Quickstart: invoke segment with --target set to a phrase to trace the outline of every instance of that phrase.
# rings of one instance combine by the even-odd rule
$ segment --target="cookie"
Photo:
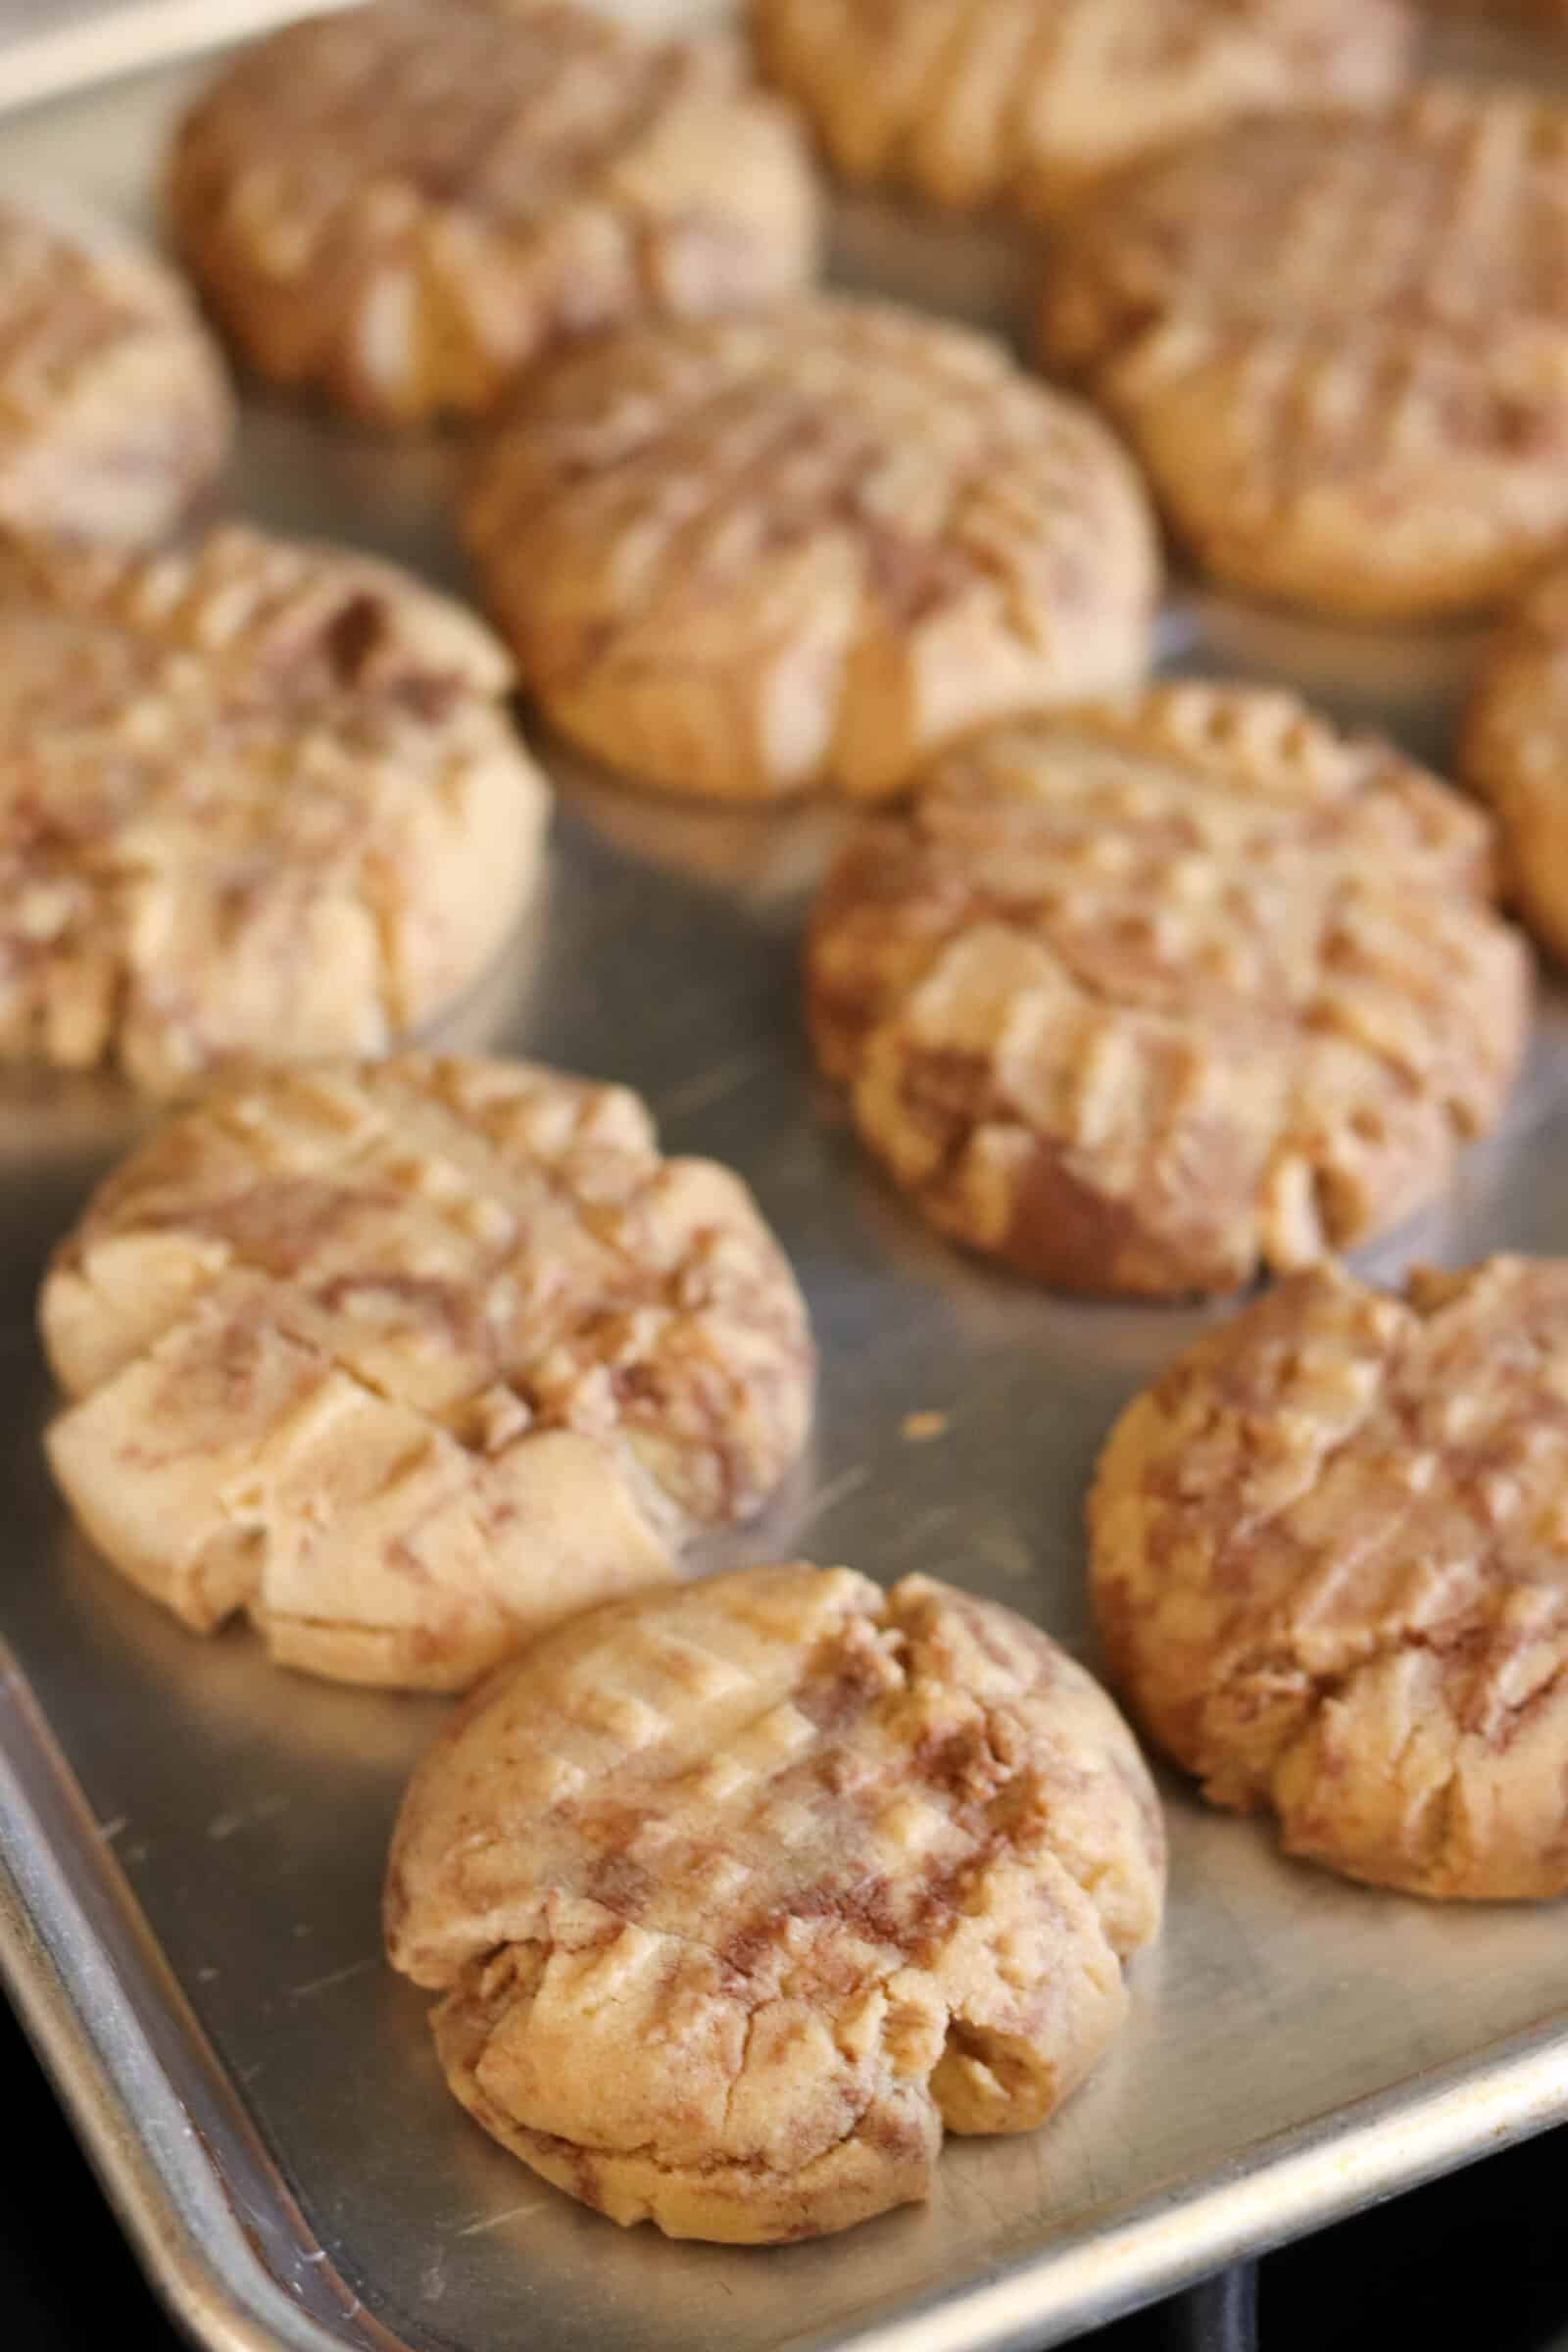
[[[1046,365],[1085,382],[1132,441],[1179,539],[1206,572],[1248,592],[1354,620],[1417,620],[1483,608],[1512,592],[1568,530],[1568,111],[1509,90],[1432,85],[1382,120],[1314,119],[1242,126],[1130,173],[1075,211],[1046,269],[1039,335]]]
[[[233,525],[174,553],[24,553],[0,562],[0,1058],[114,1070],[148,1093],[166,1095],[223,1065],[382,1050],[453,1001],[494,956],[534,876],[549,793],[510,727],[502,701],[512,673],[504,651],[475,617],[388,565],[343,552],[292,544]]]
[[[1305,110],[1359,109],[1389,103],[1405,79],[1415,27],[1403,0],[755,0],[752,22],[756,50],[766,77],[801,104],[837,171],[854,181],[893,182],[946,207],[1002,206],[1035,218],[1053,214],[1107,172],[1235,120]]]
[[[1120,1419],[1102,1459],[1090,1507],[1096,1607],[1114,1671],[1145,1724],[1221,1807],[1274,1812],[1286,1849],[1366,1882],[1434,1896],[1483,1899],[1560,1895],[1568,1886],[1568,1262],[1501,1257],[1460,1273],[1416,1270],[1401,1299],[1324,1267],[1298,1275],[1183,1355]]]
[[[561,342],[638,319],[702,318],[784,299],[812,275],[817,234],[815,196],[804,140],[785,107],[748,84],[736,50],[718,38],[653,41],[566,0],[376,0],[374,5],[315,17],[239,53],[183,121],[172,157],[172,205],[183,254],[247,363],[275,383],[317,389],[350,415],[392,427],[485,412],[519,372]]]
[[[1568,957],[1568,568],[1558,565],[1544,576],[1503,619],[1484,657],[1470,699],[1461,736],[1460,773],[1491,804],[1499,825],[1508,894],[1540,938],[1558,957]]]
[[[102,224],[37,217],[0,204],[0,537],[80,539],[126,546],[150,542],[166,534],[217,473],[224,458],[231,425],[230,402],[221,364],[177,279],[152,258]]]
[[[1525,944],[1491,908],[1491,828],[1481,814],[1382,742],[1341,736],[1287,694],[1180,681],[1130,700],[993,731],[942,760],[907,808],[867,821],[827,877],[811,919],[807,957],[810,1023],[823,1068],[848,1088],[860,1137],[936,1227],[1062,1289],[1157,1297],[1221,1292],[1374,1236],[1439,1192],[1462,1143],[1495,1122],[1520,1060],[1531,1009]]]
[[[219,1091],[168,1127],[104,1184],[54,1259],[41,1296],[42,1336],[69,1403],[47,1436],[51,1467],[77,1520],[111,1563],[200,1632],[245,1610],[279,1662],[346,1681],[461,1689],[529,1633],[605,1595],[670,1577],[689,1539],[753,1514],[800,1453],[808,1417],[813,1362],[804,1307],[788,1266],[737,1177],[706,1160],[664,1160],[638,1097],[522,1063],[413,1055],[281,1072]]]
[[[525,683],[564,733],[636,779],[686,794],[758,799],[830,784],[873,797],[900,787],[925,752],[992,716],[1122,684],[1146,665],[1158,563],[1142,486],[1110,437],[1087,410],[1031,384],[990,339],[884,305],[817,299],[758,319],[632,333],[566,361],[529,388],[477,467],[466,509],[467,534],[492,610],[515,649]]]
[[[756,2243],[822,2235],[929,2193],[943,2133],[1032,2130],[1084,2081],[1124,2019],[1126,1961],[1158,1931],[1165,1869],[1161,1816],[1134,1742],[1104,1693],[1055,1643],[1007,1609],[913,1575],[885,1594],[859,1574],[798,1564],[747,1570],[674,1592],[649,1592],[579,1618],[533,1646],[468,1707],[415,1776],[395,1835],[385,1903],[392,1964],[444,1996],[433,2020],[451,2089],[476,2120],[534,2171],[625,2226],[649,2219],[669,2235]]]

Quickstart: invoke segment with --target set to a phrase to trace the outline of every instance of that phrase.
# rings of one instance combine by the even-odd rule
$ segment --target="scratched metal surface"
[[[199,1644],[96,1565],[61,1523],[36,1446],[48,1399],[28,1319],[41,1255],[124,1126],[122,1106],[91,1089],[36,1086],[0,1100],[0,1369],[7,1384],[10,1541],[0,1614],[13,1662],[0,1679],[0,1959],[145,2259],[195,2336],[230,2351],[399,2343],[411,2352],[678,2352],[897,2342],[902,2352],[1055,2340],[1143,2296],[1568,2113],[1568,2011],[1560,1908],[1452,1912],[1357,1889],[1274,1857],[1262,1829],[1210,1815],[1168,1783],[1174,1897],[1164,1946],[1138,1967],[1133,2024],[1099,2077],[1049,2131],[1010,2142],[952,2144],[933,2202],[823,2244],[759,2255],[619,2233],[534,2180],[465,2122],[438,2080],[417,1995],[382,1967],[376,1927],[380,1860],[402,1783],[441,1718],[440,1703],[334,1690],[271,1673],[243,1635]],[[1061,1303],[964,1262],[931,1239],[859,1163],[838,1106],[812,1077],[796,1019],[796,935],[803,898],[835,825],[821,810],[765,820],[653,806],[557,762],[564,799],[543,902],[453,1033],[636,1084],[652,1099],[669,1148],[717,1153],[744,1171],[796,1258],[822,1341],[822,1400],[812,1458],[767,1525],[730,1548],[741,1558],[794,1546],[889,1577],[921,1568],[1006,1599],[1087,1650],[1079,1506],[1094,1453],[1118,1406],[1200,1326],[1199,1313]],[[396,451],[254,404],[230,488],[236,505],[275,523],[365,542],[449,581],[461,575],[440,513],[450,452]],[[1568,1022],[1552,999],[1506,1133],[1471,1155],[1449,1200],[1367,1262],[1393,1275],[1413,1254],[1457,1262],[1495,1245],[1568,1251]],[[1355,639],[1193,601],[1171,617],[1178,658],[1298,679],[1341,712],[1381,713],[1412,743],[1441,754],[1471,641]],[[51,103],[0,132],[0,171],[141,220],[186,69]],[[921,233],[863,204],[840,220],[841,273],[991,317],[1005,304],[1014,256],[967,230]],[[936,1443],[907,1444],[903,1417],[935,1409],[949,1418]]]

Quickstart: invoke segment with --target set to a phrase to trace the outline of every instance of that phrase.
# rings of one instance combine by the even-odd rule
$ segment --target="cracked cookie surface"
[[[704,317],[779,301],[813,273],[817,208],[804,140],[782,104],[748,84],[737,51],[718,37],[656,42],[565,0],[376,0],[374,5],[310,19],[244,50],[191,110],[179,132],[172,164],[172,206],[186,259],[239,348],[264,376],[322,390],[339,406],[375,423],[402,425],[488,410],[520,371],[561,342],[641,318]]]
[[[47,1435],[51,1467],[80,1524],[109,1560],[192,1627],[205,1632],[244,1609],[279,1661],[345,1681],[460,1689],[537,1628],[608,1594],[672,1576],[686,1541],[753,1514],[800,1453],[809,1415],[813,1360],[804,1305],[789,1268],[739,1178],[710,1161],[663,1158],[638,1097],[523,1063],[406,1054],[383,1062],[304,1067],[214,1092],[112,1174],[55,1256],[40,1297],[41,1333],[69,1403]]]
[[[1414,24],[1401,0],[753,0],[753,37],[764,73],[804,107],[835,168],[854,181],[893,181],[948,207],[1004,206],[1033,217],[1053,214],[1099,176],[1237,118],[1377,106],[1392,98],[1404,80]]]
[[[759,799],[830,784],[873,798],[901,788],[923,754],[991,717],[1121,685],[1145,670],[1158,575],[1152,525],[1141,483],[1111,437],[1087,409],[1033,385],[991,339],[877,303],[814,300],[755,319],[629,334],[563,363],[531,386],[475,469],[466,527],[490,606],[516,652],[525,684],[565,734],[635,778],[687,794]]]
[[[751,1570],[611,1605],[546,1637],[475,1698],[415,1775],[393,1841],[386,1901],[389,1957],[401,1971],[444,1994],[433,2023],[450,2087],[476,2119],[535,2171],[625,2225],[650,2218],[668,2234],[756,2243],[817,2235],[928,2194],[943,2132],[1019,2132],[1040,2125],[1093,2069],[1126,2013],[1125,1962],[1158,1932],[1165,1867],[1161,1816],[1137,1747],[1104,1692],[1048,1638],[1007,1609],[917,1576],[883,1593],[861,1575],[796,1564]]]
[[[1568,1262],[1500,1257],[1460,1273],[1416,1270],[1401,1299],[1324,1268],[1298,1276],[1186,1353],[1123,1415],[1103,1452],[1090,1505],[1095,1601],[1114,1674],[1149,1729],[1222,1806],[1276,1813],[1286,1848],[1362,1880],[1428,1895],[1481,1898],[1553,1896],[1568,1887]]]
[[[141,557],[33,552],[0,562],[0,1059],[114,1070],[150,1095],[169,1095],[220,1066],[381,1050],[450,1005],[494,957],[535,876],[549,794],[502,707],[512,668],[501,646],[473,615],[387,564],[227,526],[190,548]]]
[[[848,1088],[860,1137],[940,1230],[1062,1288],[1153,1296],[1222,1291],[1365,1239],[1418,1207],[1440,1188],[1461,1143],[1496,1121],[1522,1054],[1532,998],[1528,950],[1490,906],[1491,828],[1480,813],[1383,742],[1342,736],[1285,694],[1179,681],[1131,699],[996,730],[946,756],[906,809],[870,820],[828,874],[811,918],[806,954],[809,1018],[822,1066]]]
[[[34,216],[0,204],[0,534],[137,546],[167,532],[222,465],[231,426],[230,399],[220,361],[177,277],[116,231]]]
[[[1081,206],[1047,263],[1038,317],[1045,365],[1084,384],[1117,421],[1145,466],[1174,531],[1208,572],[1247,591],[1353,619],[1415,620],[1486,607],[1521,586],[1568,528],[1568,109],[1506,89],[1432,83],[1379,119],[1321,118],[1240,126],[1128,173]]]

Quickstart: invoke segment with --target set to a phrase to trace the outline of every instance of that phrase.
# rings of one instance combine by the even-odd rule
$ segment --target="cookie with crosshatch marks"
[[[884,1593],[859,1574],[791,1563],[613,1603],[545,1637],[477,1695],[416,1774],[395,1834],[385,1902],[392,1964],[442,1995],[433,2026],[450,2087],[477,2121],[535,2171],[624,2225],[650,2219],[669,2235],[757,2243],[819,2235],[928,2194],[943,2133],[1032,2130],[1081,2083],[1127,2011],[1126,1964],[1158,1931],[1165,1870],[1161,1814],[1131,1735],[1092,1678],[1042,1633],[1005,1608],[918,1576]]]
[[[634,1094],[523,1063],[408,1054],[377,1063],[305,1066],[213,1093],[111,1175],[55,1256],[41,1294],[41,1333],[69,1403],[47,1433],[51,1467],[76,1519],[111,1563],[198,1631],[246,1611],[278,1661],[340,1680],[457,1690],[542,1626],[606,1595],[672,1577],[686,1542],[757,1511],[801,1451],[809,1415],[813,1360],[805,1309],[789,1267],[738,1177],[710,1161],[662,1158],[648,1112]]]
[[[385,1049],[452,1005],[496,956],[534,880],[550,795],[503,708],[512,666],[501,645],[473,614],[394,567],[340,549],[296,544],[229,524],[193,543],[146,555],[62,550],[0,553],[0,1059],[113,1071],[149,1095],[172,1096],[218,1069]]]
[[[176,275],[116,229],[87,218],[28,212],[8,201],[0,206],[0,535],[138,546],[169,531],[220,467],[232,425],[230,400],[220,361]]]
[[[804,139],[782,103],[748,84],[737,50],[717,36],[656,41],[567,0],[375,0],[372,5],[314,17],[242,51],[197,102],[179,131],[172,163],[172,209],[186,260],[238,347],[265,377],[321,390],[338,406],[370,421],[394,426],[487,411],[518,373],[561,342],[641,318],[706,317],[784,299],[813,274],[817,205]]]
[[[949,207],[1004,206],[1033,216],[1050,214],[1104,173],[1238,118],[1378,106],[1391,100],[1403,82],[1415,26],[1403,0],[753,0],[753,39],[764,74],[804,107],[834,166],[853,181],[893,181]]]
[[[750,319],[626,334],[564,362],[530,386],[477,466],[466,511],[467,534],[491,610],[515,650],[525,685],[567,736],[635,779],[692,795],[757,800],[826,785],[872,798],[900,789],[923,755],[993,716],[1123,685],[1146,669],[1158,569],[1152,517],[1138,477],[1104,426],[1083,407],[1034,385],[992,339],[883,304],[819,298]]]
[[[1532,999],[1528,949],[1492,907],[1492,828],[1480,812],[1383,742],[1341,735],[1283,693],[1176,681],[1130,699],[993,730],[938,761],[907,807],[866,823],[824,880],[806,951],[809,1018],[822,1066],[847,1087],[859,1135],[933,1224],[958,1240],[1065,1289],[1156,1296],[1225,1291],[1373,1236],[1434,1197],[1467,1141],[1499,1117],[1525,1043]]]
[[[1432,83],[1381,118],[1313,118],[1240,126],[1121,176],[1079,208],[1047,259],[1038,315],[1045,365],[1086,385],[1129,437],[1179,538],[1212,576],[1255,594],[1355,619],[1414,620],[1485,607],[1518,588],[1568,530],[1568,109],[1515,89]]]
[[[1113,1672],[1143,1721],[1219,1806],[1275,1813],[1286,1849],[1361,1880],[1432,1896],[1489,1898],[1558,1896],[1568,1884],[1568,1262],[1501,1256],[1465,1272],[1414,1271],[1401,1298],[1323,1268],[1297,1277],[1180,1357],[1118,1422],[1101,1462],[1090,1507],[1095,1601]]]

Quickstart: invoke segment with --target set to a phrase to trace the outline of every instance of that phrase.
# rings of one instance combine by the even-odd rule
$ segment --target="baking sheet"
[[[227,2352],[351,2345],[420,2352],[756,2352],[854,2344],[931,2352],[1055,2341],[1202,2271],[1568,2115],[1568,2001],[1561,1908],[1450,1910],[1356,1888],[1273,1854],[1266,1829],[1210,1814],[1167,1779],[1173,1895],[1164,1944],[1137,1966],[1133,2022],[1096,2080],[1046,2132],[1004,2142],[950,2141],[933,2201],[826,2242],[762,2253],[666,2244],[646,2230],[623,2234],[533,2179],[464,2120],[438,2078],[419,1995],[383,1967],[376,1913],[384,1845],[404,1780],[444,1714],[441,1702],[338,1690],[275,1673],[243,1633],[200,1644],[92,1561],[52,1501],[37,1443],[49,1400],[29,1317],[41,1258],[129,1121],[110,1089],[37,1080],[0,1095],[0,1366],[10,1462],[10,1551],[0,1605],[0,1962],[145,2260],[193,2335]],[[798,1550],[891,1578],[923,1569],[1018,1605],[1089,1657],[1080,1511],[1093,1456],[1118,1407],[1214,1313],[1054,1300],[961,1259],[931,1237],[859,1159],[837,1100],[813,1076],[798,1024],[796,940],[805,894],[842,820],[819,808],[770,817],[661,806],[553,760],[564,793],[545,890],[511,950],[446,1033],[636,1084],[652,1100],[668,1149],[715,1153],[744,1172],[796,1260],[822,1344],[822,1397],[812,1454],[765,1523],[721,1547],[732,1560]],[[441,510],[455,456],[440,445],[401,451],[253,401],[230,486],[234,505],[276,525],[359,541],[454,584],[462,572]],[[1441,751],[1474,640],[1351,636],[1192,598],[1168,618],[1174,660],[1297,679],[1343,715],[1383,714],[1417,749]],[[1450,1197],[1359,1264],[1392,1279],[1412,1256],[1458,1263],[1498,1245],[1568,1253],[1568,1015],[1552,994],[1505,1132],[1470,1154]],[[0,129],[0,176],[145,220],[166,123],[193,78],[184,67],[51,102]],[[914,229],[883,205],[842,208],[839,272],[976,316],[1004,306],[1018,254],[970,227]],[[909,1444],[904,1418],[945,1414],[941,1438]]]

